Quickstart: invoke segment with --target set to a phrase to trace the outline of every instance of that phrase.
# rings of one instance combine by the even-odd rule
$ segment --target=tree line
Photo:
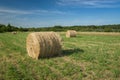
[[[21,31],[25,32],[32,31],[37,31],[35,32],[42,31],[57,31],[62,32],[60,31],[74,30],[84,32],[84,31],[95,32],[120,32],[120,24],[106,25],[91,25],[83,26],[79,25],[75,26],[61,26],[59,25],[51,27],[31,27],[33,28],[29,27],[31,28],[19,27],[13,26],[10,24],[6,25],[2,24],[0,24],[0,33],[5,32]]]

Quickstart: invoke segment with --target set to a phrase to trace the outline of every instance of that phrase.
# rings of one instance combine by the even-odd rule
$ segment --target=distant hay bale
[[[27,38],[26,43],[27,51],[29,56],[33,58],[37,59],[41,57],[51,57],[55,55],[57,55],[61,53],[61,39],[59,35],[57,33],[53,32],[32,32],[34,33],[30,33]]]
[[[76,37],[77,32],[74,30],[68,30],[66,33],[66,37]]]
[[[17,32],[12,32],[12,34],[17,34]]]

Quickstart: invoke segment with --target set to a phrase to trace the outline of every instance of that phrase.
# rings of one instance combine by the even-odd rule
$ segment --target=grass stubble
[[[91,32],[83,33],[79,32],[77,36],[78,37],[71,38],[67,38],[65,37],[65,33],[61,33],[61,35],[64,41],[63,42],[63,50],[61,56],[57,56],[50,58],[42,58],[38,60],[35,60],[31,58],[27,55],[26,48],[26,38],[29,33],[20,32],[15,35],[8,33],[0,33],[0,80],[22,80],[20,79],[31,80],[119,80],[120,78],[120,34],[116,33],[112,34],[106,33],[89,33]]]

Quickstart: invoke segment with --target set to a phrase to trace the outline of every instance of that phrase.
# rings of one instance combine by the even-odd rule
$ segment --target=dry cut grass
[[[60,56],[56,56],[51,58],[40,58],[39,60],[35,60],[30,57],[27,55],[26,46],[26,38],[29,33],[18,33],[14,35],[10,33],[0,33],[0,80],[120,80],[120,38],[119,33],[109,34],[109,33],[81,32],[77,32],[80,33],[76,36],[78,37],[70,38],[66,38],[65,33],[66,32],[61,32],[61,36],[63,39],[62,53]]]
[[[78,34],[89,35],[108,35],[119,36],[120,34],[119,32],[78,32]]]

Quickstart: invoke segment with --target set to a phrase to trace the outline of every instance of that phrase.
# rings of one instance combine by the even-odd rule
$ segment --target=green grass
[[[61,35],[64,41],[63,42],[63,52],[61,56],[57,56],[52,58],[44,58],[37,60],[35,60],[31,58],[27,55],[26,48],[26,38],[28,34],[29,33],[25,33],[19,32],[18,34],[14,35],[10,33],[0,33],[0,80],[120,80],[120,36],[118,35],[104,35],[80,34],[76,36],[78,37],[72,38],[67,38],[65,37],[65,33],[62,33]]]

